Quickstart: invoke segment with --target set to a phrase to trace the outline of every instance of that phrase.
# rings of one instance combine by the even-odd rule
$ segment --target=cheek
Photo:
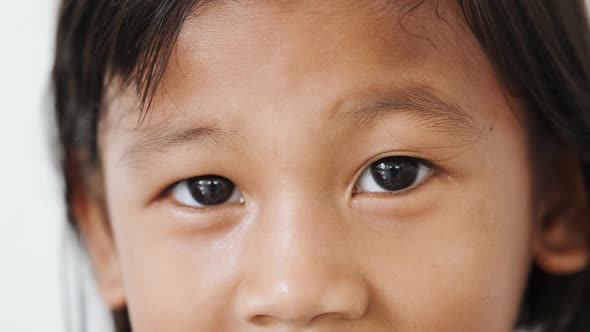
[[[111,219],[121,267],[127,303],[134,329],[138,331],[214,331],[220,327],[219,322],[227,320],[227,313],[219,309],[231,307],[232,291],[237,281],[236,275],[238,259],[235,236],[231,232],[221,236],[217,233],[195,235],[189,231],[181,237],[178,228],[171,227],[175,222],[171,216],[152,211],[130,208],[123,196],[123,191],[112,193],[109,206]]]
[[[138,236],[132,240],[128,239],[120,252],[120,257],[123,268],[124,282],[131,318],[138,331],[188,331],[192,330],[215,331],[215,323],[225,319],[225,313],[218,308],[228,308],[232,297],[231,291],[235,281],[231,271],[236,269],[234,258],[228,250],[213,246],[207,248],[179,243],[168,243],[163,238],[144,236]]]
[[[386,237],[362,242],[375,244],[362,256],[369,257],[367,262],[369,283],[375,287],[374,293],[384,302],[391,320],[398,323],[399,331],[511,331],[526,277],[529,258],[528,248],[530,227],[526,214],[497,214],[498,202],[472,200],[456,204],[443,213],[439,210],[436,215],[425,216],[414,225],[404,226],[393,234],[389,233]]]

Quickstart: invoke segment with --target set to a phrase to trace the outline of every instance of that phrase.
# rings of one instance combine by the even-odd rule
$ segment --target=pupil
[[[414,184],[414,183],[418,177],[419,165],[417,161],[412,158],[389,157],[379,160],[371,165],[371,173],[375,180],[383,189],[391,191],[398,191],[409,187]]]
[[[233,194],[235,187],[231,181],[225,178],[217,176],[207,176],[195,178],[189,181],[189,190],[193,198],[202,205],[217,205],[225,203]]]

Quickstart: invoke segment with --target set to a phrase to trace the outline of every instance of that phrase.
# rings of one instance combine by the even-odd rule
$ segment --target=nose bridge
[[[356,319],[364,314],[368,301],[368,295],[366,287],[354,262],[347,259],[346,240],[335,208],[320,199],[291,192],[287,194],[277,195],[268,206],[262,208],[254,224],[253,236],[245,253],[245,260],[256,263],[250,265],[241,283],[237,301],[238,313],[243,320],[257,324],[268,320],[296,325],[304,325],[321,316],[343,319]]]
[[[307,273],[323,274],[328,266],[333,268],[341,264],[343,252],[341,247],[346,235],[338,210],[328,197],[324,198],[321,194],[308,191],[288,190],[281,193],[276,193],[261,208],[255,223],[261,237],[253,243],[261,257],[267,257],[269,264],[274,265],[273,272],[292,275],[303,268],[307,268]]]

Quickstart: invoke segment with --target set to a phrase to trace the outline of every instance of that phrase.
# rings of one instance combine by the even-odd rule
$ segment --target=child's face
[[[402,18],[409,7],[372,1],[323,1],[287,2],[219,2],[187,20],[150,113],[138,129],[133,92],[114,99],[102,124],[100,144],[108,216],[114,240],[114,260],[103,257],[101,286],[112,305],[127,303],[136,331],[261,331],[510,331],[514,322],[532,254],[535,215],[528,143],[518,103],[504,94],[495,73],[458,15],[457,8],[436,8],[428,3]],[[104,253],[112,245],[104,241]]]

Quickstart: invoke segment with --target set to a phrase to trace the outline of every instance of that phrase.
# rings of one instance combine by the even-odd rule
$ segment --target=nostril
[[[289,325],[298,327],[299,326],[305,326],[311,323],[311,321],[320,316],[308,318],[310,317],[301,317],[299,318],[293,317],[290,319],[277,319],[277,317],[266,315],[255,315],[250,318],[250,323],[256,326],[262,327],[266,327],[275,324],[279,321],[284,324],[288,324]]]
[[[279,323],[294,326],[304,326],[308,324],[317,317],[326,312],[317,307],[315,303],[311,301],[311,296],[302,297],[301,293],[295,294],[291,292],[276,292],[271,295],[266,295],[265,297],[253,298],[250,299],[249,314],[245,316],[250,323],[259,326],[268,326]]]
[[[249,320],[250,323],[256,326],[263,327],[265,327],[271,325],[273,320],[271,316],[265,315],[253,315]]]
[[[347,313],[339,312],[330,312],[322,313],[312,317],[307,316],[303,317],[292,317],[289,319],[282,319],[281,322],[289,325],[298,327],[301,326],[306,326],[310,324],[314,321],[323,320],[351,320],[358,319],[362,317],[364,313],[359,311],[354,313],[352,312]],[[277,323],[277,318],[272,316],[266,315],[255,315],[250,318],[249,322],[256,326],[263,327],[267,327]]]

